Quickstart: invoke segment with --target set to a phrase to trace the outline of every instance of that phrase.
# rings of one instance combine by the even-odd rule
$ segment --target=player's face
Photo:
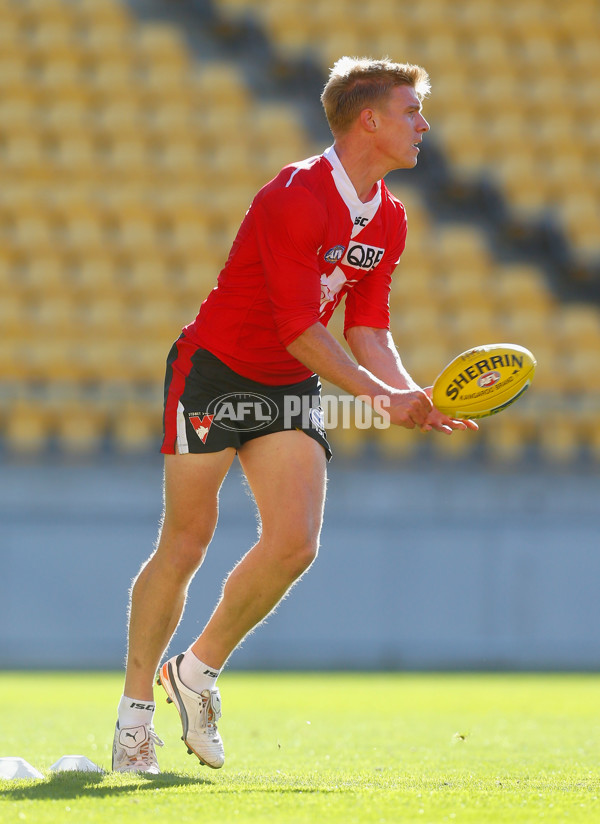
[[[384,105],[377,111],[378,139],[378,147],[390,164],[390,169],[396,168],[411,168],[416,165],[419,152],[418,146],[424,135],[430,128],[421,111],[421,104],[415,91],[411,86],[403,85],[392,89]]]

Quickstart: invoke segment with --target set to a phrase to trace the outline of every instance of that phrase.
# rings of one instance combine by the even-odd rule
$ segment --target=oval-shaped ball
[[[477,419],[497,413],[511,404],[529,387],[535,371],[536,361],[530,350],[515,344],[499,343],[485,345],[465,351],[452,360],[437,377],[433,386],[432,400],[435,407],[448,416],[458,419]]]

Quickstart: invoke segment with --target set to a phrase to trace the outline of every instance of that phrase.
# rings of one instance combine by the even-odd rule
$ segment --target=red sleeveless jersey
[[[217,284],[203,303],[194,322],[184,328],[184,335],[216,356],[237,373],[261,383],[279,385],[303,381],[312,373],[284,348],[317,321],[326,326],[336,306],[345,298],[345,330],[358,325],[389,329],[389,295],[391,275],[405,246],[406,217],[403,205],[391,195],[382,180],[372,201],[361,203],[332,146],[321,155],[287,166],[258,192],[241,225]]]

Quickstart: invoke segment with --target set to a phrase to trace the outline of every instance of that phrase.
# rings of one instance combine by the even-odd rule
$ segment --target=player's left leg
[[[293,430],[273,434],[250,441],[239,450],[239,459],[256,501],[260,516],[261,528],[259,540],[231,572],[226,581],[221,600],[203,632],[192,648],[197,657],[220,669],[231,653],[244,637],[273,610],[291,586],[310,565],[317,553],[323,513],[326,479],[324,448],[300,431]]]
[[[239,449],[239,458],[255,498],[261,521],[260,539],[234,568],[226,580],[220,601],[202,633],[189,652],[217,675],[229,656],[247,634],[269,614],[316,557],[322,520],[326,485],[326,455],[322,445],[297,429],[271,434],[249,441]],[[180,677],[181,655],[166,662],[160,670],[160,681],[181,714],[185,742],[201,761],[214,767],[221,766],[224,760],[222,745],[216,726],[220,713],[220,695],[213,685],[204,687],[201,672],[197,684],[184,684]]]

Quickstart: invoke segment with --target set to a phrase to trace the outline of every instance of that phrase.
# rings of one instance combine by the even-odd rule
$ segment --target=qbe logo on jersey
[[[385,249],[364,244],[351,242],[345,255],[341,262],[343,264],[357,269],[370,270],[376,267],[380,262],[383,256]]]

